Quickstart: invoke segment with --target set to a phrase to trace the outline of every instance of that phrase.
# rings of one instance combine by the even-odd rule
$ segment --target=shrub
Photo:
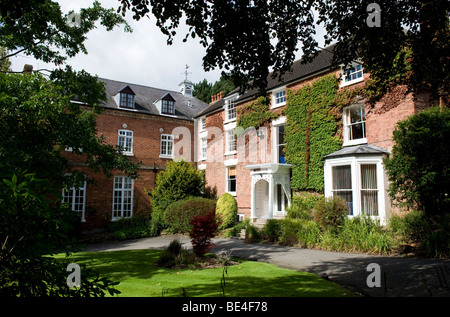
[[[301,230],[302,226],[302,221],[298,219],[284,219],[282,222],[282,232],[280,242],[284,245],[294,245],[298,243],[299,239],[298,235]]]
[[[190,163],[182,161],[169,161],[166,166],[166,170],[157,174],[155,186],[149,194],[152,208],[152,218],[157,222],[160,227],[164,227],[164,211],[171,203],[191,196],[196,197],[202,196],[205,191],[205,181],[203,171],[198,170]]]
[[[299,195],[294,195],[290,206],[286,209],[287,214],[287,218],[294,219],[299,219],[312,220],[312,211],[317,201],[324,197],[322,195],[318,195],[306,192],[304,192]]]
[[[261,233],[257,227],[249,223],[245,228],[245,242],[250,243],[254,243],[260,241],[261,237]]]
[[[220,197],[217,202],[216,211],[216,215],[219,220],[219,229],[224,229],[232,227],[236,224],[236,222],[238,207],[236,199],[232,195],[228,193],[223,193]]]
[[[265,224],[263,229],[263,233],[266,238],[271,242],[277,242],[279,241],[282,234],[282,228],[283,220],[273,219],[268,219]]]
[[[335,196],[331,197],[322,198],[316,202],[313,212],[314,221],[318,223],[320,227],[324,230],[332,229],[336,229],[343,224],[346,217],[346,213],[347,207],[345,201],[339,197]]]
[[[151,225],[150,221],[147,217],[143,216],[133,216],[130,218],[122,218],[112,223],[109,227],[110,230],[114,232],[114,237],[119,240],[143,238],[151,236]]]
[[[189,234],[193,248],[193,252],[198,256],[202,256],[208,252],[213,246],[211,240],[217,233],[218,227],[214,213],[210,212],[209,214],[205,215],[199,215],[193,218],[191,222],[193,228],[189,233]]]
[[[199,197],[190,197],[185,199],[174,202],[168,206],[164,213],[164,220],[165,226],[174,231],[180,233],[188,233],[192,228],[191,220],[200,215],[205,215],[215,210],[216,204],[215,200]]]
[[[444,106],[431,108],[411,116],[405,120],[398,122],[393,135],[394,144],[391,156],[384,159],[384,163],[390,184],[389,193],[392,199],[410,208],[422,210],[428,215],[443,215],[450,210],[450,167],[449,163],[450,151],[448,144],[450,137],[450,109]]]

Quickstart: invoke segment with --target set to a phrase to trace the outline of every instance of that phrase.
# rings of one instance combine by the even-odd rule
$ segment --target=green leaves
[[[323,191],[324,182],[323,175],[323,157],[339,149],[342,143],[338,135],[338,121],[334,109],[337,96],[338,84],[336,77],[333,75],[329,75],[319,80],[318,80],[311,85],[307,85],[295,92],[288,89],[287,106],[285,110],[286,118],[286,144],[285,149],[287,162],[293,165],[291,183],[292,188],[299,190],[308,190]]]

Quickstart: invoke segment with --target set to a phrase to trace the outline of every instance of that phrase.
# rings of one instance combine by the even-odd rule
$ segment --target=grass
[[[67,260],[81,264],[83,263],[96,270],[101,274],[121,283],[115,288],[121,292],[120,297],[159,297],[163,296],[172,297],[180,297],[184,294],[190,297],[222,297],[221,280],[223,273],[223,268],[189,269],[176,269],[156,267],[154,264],[163,250],[128,250],[126,251],[96,252],[81,252],[71,255]],[[228,267],[228,275],[225,275],[225,296],[230,297],[347,297],[356,296],[352,292],[334,283],[324,280],[314,274],[284,269],[271,264],[243,260],[239,260],[240,264]],[[57,258],[64,258],[62,254]]]

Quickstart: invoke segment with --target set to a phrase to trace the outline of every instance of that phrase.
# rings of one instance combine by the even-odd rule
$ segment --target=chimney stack
[[[31,74],[33,70],[33,65],[25,64],[23,69],[23,73],[26,73]]]
[[[223,92],[219,92],[218,94],[214,95],[211,96],[211,102],[214,102],[219,100],[223,98]]]

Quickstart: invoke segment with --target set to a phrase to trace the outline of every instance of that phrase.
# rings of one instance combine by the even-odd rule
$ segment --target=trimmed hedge
[[[164,212],[164,221],[167,228],[175,233],[188,233],[192,228],[191,221],[197,216],[203,216],[215,211],[216,205],[215,200],[201,197],[191,197],[174,202],[168,206]]]
[[[216,209],[216,215],[219,219],[219,228],[220,230],[233,227],[236,223],[238,207],[236,199],[229,193],[225,193],[220,196],[217,202]]]

